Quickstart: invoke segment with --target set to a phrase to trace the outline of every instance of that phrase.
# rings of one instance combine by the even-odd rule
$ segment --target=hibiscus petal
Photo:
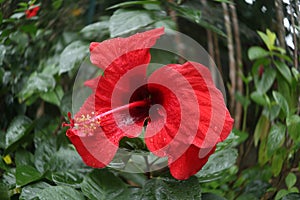
[[[127,53],[130,52],[143,49],[148,49],[152,47],[155,43],[158,38],[164,33],[164,28],[159,28],[141,33],[136,34],[126,38],[116,38],[104,41],[100,43],[94,43],[96,42],[91,43],[90,48],[91,54],[90,59],[93,64],[104,70],[114,61],[118,58]]]
[[[197,146],[193,145],[192,145],[181,155],[178,159],[174,161],[170,156],[168,162],[169,164],[170,172],[174,178],[181,180],[185,180],[189,178],[191,176],[197,173],[207,162],[210,155],[214,152],[216,148],[215,147],[211,149],[210,150],[208,154],[203,158],[199,158],[199,150],[200,150]]]
[[[89,135],[85,135],[81,133],[78,133],[78,130],[74,129],[70,129],[67,131],[67,135],[72,143],[73,143],[77,151],[82,158],[86,165],[96,168],[102,168],[109,164],[113,158],[118,148],[119,147],[115,145],[110,142],[106,137],[104,133],[101,129],[96,129],[97,134]]]

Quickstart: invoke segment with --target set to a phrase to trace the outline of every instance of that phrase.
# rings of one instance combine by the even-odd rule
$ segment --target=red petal
[[[173,177],[180,180],[185,180],[187,179],[191,176],[197,173],[207,162],[210,155],[215,151],[215,147],[211,149],[210,150],[208,154],[203,158],[199,158],[199,149],[196,145],[191,145],[187,150],[181,157],[174,161],[173,160],[172,158],[169,158],[169,162],[168,160],[170,171]]]
[[[102,168],[109,164],[113,158],[118,148],[119,147],[115,145],[110,142],[106,137],[102,130],[98,129],[96,134],[90,135],[86,135],[78,133],[78,130],[74,129],[70,129],[67,131],[67,135],[71,141],[74,145],[77,151],[82,158],[83,160],[88,166],[96,168]]]
[[[91,43],[90,48],[91,54],[90,58],[92,63],[97,66],[104,70],[113,62],[117,59],[123,55],[133,51],[144,49],[148,49],[152,47],[155,43],[158,38],[164,33],[164,28],[155,29],[141,33],[136,34],[131,36],[127,38],[116,38],[112,39],[99,43]]]

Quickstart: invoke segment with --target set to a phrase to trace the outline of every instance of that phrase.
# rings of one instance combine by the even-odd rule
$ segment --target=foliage
[[[0,0],[1,7],[0,18],[1,27],[0,36],[0,105],[0,199],[163,199],[237,199],[258,199],[264,197],[279,199],[299,199],[299,183],[300,119],[299,114],[300,76],[299,67],[293,65],[291,50],[277,46],[277,35],[271,30],[254,32],[271,27],[273,4],[266,4],[268,19],[253,23],[253,13],[261,13],[257,2],[246,10],[246,3],[236,2],[241,28],[242,39],[245,44],[242,77],[245,90],[244,94],[237,92],[236,96],[243,106],[244,120],[241,130],[234,130],[225,142],[218,144],[217,152],[211,156],[208,162],[201,171],[186,181],[175,180],[169,174],[167,169],[151,174],[128,174],[109,167],[102,169],[92,169],[86,166],[65,136],[65,129],[61,125],[71,107],[73,85],[79,65],[88,55],[88,44],[93,41],[102,41],[108,38],[131,34],[143,28],[150,28],[164,26],[171,29],[184,31],[189,36],[210,30],[220,38],[220,44],[225,42],[225,29],[220,20],[221,2],[229,4],[233,1],[214,1],[203,7],[198,1],[134,1],[130,2],[112,1],[91,1],[83,0],[76,2],[70,0],[30,1]],[[41,8],[36,16],[28,19],[24,15],[29,6],[39,3]],[[177,57],[167,55],[156,58],[158,63],[173,62]],[[127,148],[144,146],[133,140],[128,140]],[[206,37],[196,38],[205,47]],[[228,81],[228,69],[224,69],[224,79]],[[208,6],[216,15],[209,15]],[[177,12],[175,21],[171,11]],[[221,51],[226,52],[221,46]],[[248,157],[258,158],[253,160]]]

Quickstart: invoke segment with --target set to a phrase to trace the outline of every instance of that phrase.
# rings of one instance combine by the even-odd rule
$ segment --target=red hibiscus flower
[[[40,6],[30,6],[30,8],[29,9],[25,11],[26,18],[28,18],[28,19],[37,15],[38,10],[39,12]]]
[[[70,124],[64,124],[71,127],[67,130],[67,135],[86,164],[92,167],[102,168],[109,164],[118,149],[119,141],[125,136],[131,138],[139,136],[146,120],[147,124],[145,135],[145,142],[149,150],[154,154],[160,157],[168,156],[168,166],[173,177],[182,180],[189,178],[200,170],[214,151],[217,143],[224,140],[229,134],[232,128],[233,121],[225,105],[222,94],[214,85],[208,68],[198,63],[188,62],[182,65],[176,64],[165,65],[146,77],[146,71],[151,58],[149,50],[164,32],[163,27],[142,33],[139,33],[127,38],[117,38],[98,43],[90,43],[90,59],[93,64],[104,70],[104,75],[88,81],[84,84],[94,90],[72,120],[69,113]]]

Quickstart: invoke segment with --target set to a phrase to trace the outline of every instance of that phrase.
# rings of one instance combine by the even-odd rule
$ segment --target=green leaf
[[[226,200],[226,199],[213,193],[202,193],[201,198],[201,200]]]
[[[137,10],[131,11],[133,10],[126,10],[120,9],[116,11],[115,11],[111,18],[110,19],[109,24],[110,36],[113,37],[119,36],[138,30],[138,29],[146,26],[154,22],[154,21],[151,15],[151,12],[142,10]]]
[[[271,168],[274,175],[276,177],[280,174],[282,167],[287,155],[286,149],[282,148],[278,150],[273,156],[271,164]]]
[[[104,170],[95,170],[85,177],[85,178],[81,185],[81,189],[84,195],[88,197],[89,199],[94,200],[102,200],[129,199],[129,192],[127,189],[127,187],[124,182],[106,169],[102,169]]]
[[[21,99],[23,101],[31,97],[34,93],[43,92],[47,92],[51,90],[55,87],[55,79],[50,75],[51,76],[44,74],[39,74],[36,72],[35,72],[31,74],[29,78],[26,82],[24,86],[18,95]]]
[[[159,5],[161,2],[154,0],[145,0],[141,1],[130,1],[119,3],[110,7],[106,8],[106,10],[114,9],[117,8],[126,7],[138,5],[153,4]]]
[[[235,164],[238,154],[236,149],[230,148],[229,149],[225,149],[217,152],[213,154],[210,156],[208,161],[204,166],[196,175],[199,179],[200,182],[205,182],[218,178],[220,174],[221,173],[226,170],[233,166]]]
[[[256,103],[259,105],[266,106],[268,106],[269,102],[268,103],[267,96],[264,94],[259,93],[261,92],[255,91],[250,94],[250,98]]]
[[[286,177],[285,180],[286,185],[288,189],[288,190],[292,188],[295,184],[297,180],[297,178],[295,174],[290,172]]]
[[[83,36],[83,37],[88,39],[90,40],[94,38],[102,38],[107,35],[109,35],[109,29],[108,31],[109,25],[108,21],[101,21],[99,22],[95,22],[97,23],[90,24],[84,27],[80,32]]]
[[[255,60],[255,59],[267,57],[269,54],[269,52],[262,48],[258,46],[252,46],[254,47],[250,47],[248,51],[248,56],[251,61]]]
[[[0,199],[3,200],[10,200],[9,192],[9,188],[7,187],[8,186],[2,183],[0,183]]]
[[[45,189],[52,186],[47,183],[43,182],[39,182],[37,183],[31,184],[24,187],[22,189],[19,199],[22,200],[35,200],[37,199],[39,194],[41,193],[43,189]]]
[[[291,84],[292,78],[291,72],[288,66],[283,62],[278,61],[274,61],[274,63],[276,67],[281,74],[289,84]]]
[[[286,122],[288,129],[288,133],[290,136],[294,141],[295,142],[300,143],[300,136],[299,132],[300,128],[300,116],[296,115],[292,115],[292,116],[287,117]]]
[[[62,171],[54,172],[52,175],[52,181],[58,185],[66,185],[76,187],[80,187],[80,184],[83,180],[84,175],[82,173],[78,173],[78,171],[72,170],[68,170],[66,171]]]
[[[257,147],[259,140],[262,139],[266,138],[267,134],[269,130],[270,122],[267,117],[268,116],[262,115],[260,116],[262,117],[260,117],[258,122],[255,128],[254,135],[254,145]]]
[[[300,199],[300,193],[290,193],[282,197],[282,200],[293,200]]]
[[[4,64],[3,63],[3,61],[5,57],[6,51],[6,47],[5,46],[1,44],[0,47],[0,65]],[[1,81],[2,83],[2,78]]]
[[[15,144],[29,133],[32,124],[32,120],[25,116],[20,115],[20,116],[15,117],[10,124],[7,130],[5,138],[5,148],[7,149],[11,147],[11,146]]]
[[[44,189],[38,194],[38,198],[41,200],[80,200],[85,200],[84,196],[80,193],[74,189],[70,187],[66,186],[51,186]]]
[[[274,98],[276,102],[281,108],[283,112],[284,112],[286,117],[290,115],[289,105],[288,105],[287,101],[283,95],[276,91],[273,91],[272,93]]]
[[[15,160],[16,166],[27,165],[32,165],[33,163],[33,158],[34,158],[32,153],[31,152],[24,149],[21,149],[17,151],[15,155]]]
[[[60,106],[60,103],[63,96],[64,95],[62,87],[59,85],[52,91],[50,91],[46,93],[43,93],[39,96],[45,101],[51,103],[55,105]]]
[[[276,150],[280,148],[283,144],[285,140],[285,136],[286,126],[278,122],[277,124],[273,124],[270,129],[270,131],[268,135],[267,144],[267,151],[268,157],[271,157]]]
[[[75,67],[76,63],[83,61],[86,56],[88,55],[89,49],[88,45],[84,43],[81,41],[77,41],[73,42],[66,47],[61,54],[59,64],[60,67],[59,74],[70,71],[71,70]]]
[[[287,190],[283,189],[282,189],[278,191],[275,197],[275,200],[280,200],[281,199],[289,193]]]
[[[192,175],[188,180],[182,181],[176,180],[173,178],[163,177],[159,177],[148,180],[142,190],[140,199],[147,200],[161,200],[165,199],[180,200],[186,199],[191,200],[197,200],[201,199],[201,192],[200,185],[196,177]]]
[[[270,68],[266,68],[265,72],[263,74],[261,80],[257,83],[256,87],[257,85],[257,90],[262,94],[266,93],[271,87],[273,84],[276,77],[276,71],[274,69]]]
[[[272,32],[268,29],[266,30],[266,34],[262,32],[258,31],[257,31],[259,35],[266,45],[269,50],[273,50],[274,48],[274,46],[276,38],[276,34]]]
[[[42,175],[38,172],[35,168],[28,165],[24,165],[22,166],[17,166],[16,171],[16,182],[17,186],[23,186],[27,184],[35,181],[40,179]]]

